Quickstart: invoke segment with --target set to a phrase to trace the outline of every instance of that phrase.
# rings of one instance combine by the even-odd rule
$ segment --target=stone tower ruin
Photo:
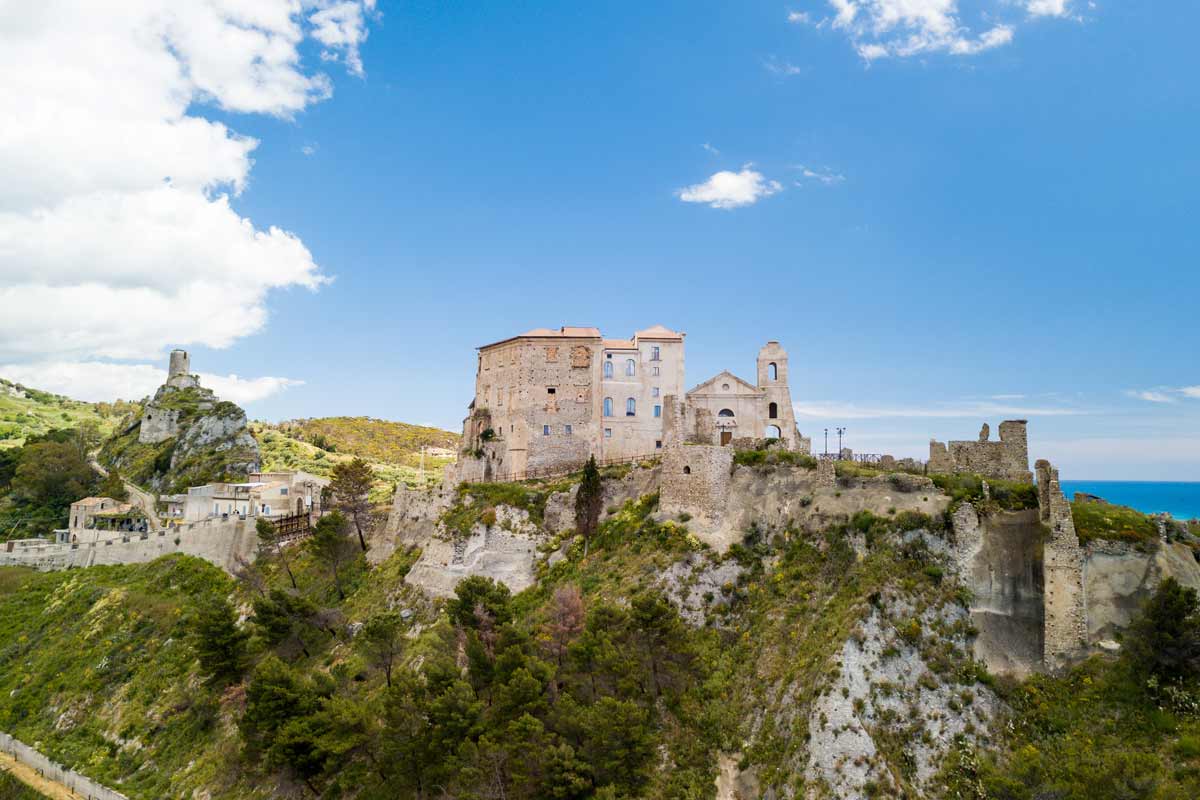
[[[190,356],[185,350],[175,349],[170,353],[168,378],[166,382],[166,386],[180,389],[195,388],[199,386],[197,378],[190,373]]]

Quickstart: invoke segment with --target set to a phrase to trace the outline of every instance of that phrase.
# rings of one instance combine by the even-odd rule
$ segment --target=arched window
[[[613,369],[613,365],[611,361],[605,360],[603,367],[603,376],[606,378],[612,378],[614,370]]]
[[[768,425],[765,432],[766,438],[773,439],[777,439],[781,438],[781,431],[779,427],[775,425]]]
[[[626,416],[636,416],[636,400],[633,398],[627,398],[626,405]]]
[[[603,414],[605,417],[609,417],[613,416],[613,399],[610,397],[605,397],[603,403]]]
[[[726,408],[719,411],[718,416],[721,417],[731,418],[735,416],[734,412],[730,409]]]
[[[634,376],[636,373],[636,361],[633,359],[627,359],[625,363],[625,374],[628,376]]]
[[[770,419],[778,419],[778,405],[774,402],[770,402],[768,408],[768,415]]]
[[[768,364],[768,380],[773,381],[777,380],[778,371],[776,363],[772,362]]]
[[[691,474],[691,471],[690,466],[684,466],[683,470],[683,474]]]

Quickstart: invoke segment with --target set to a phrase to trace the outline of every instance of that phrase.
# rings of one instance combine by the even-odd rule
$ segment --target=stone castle
[[[999,441],[990,441],[990,426],[984,422],[977,441],[950,441],[948,445],[931,439],[928,472],[952,474],[957,473],[973,473],[995,478],[1026,483],[1031,483],[1033,479],[1029,466],[1026,420],[1010,420],[999,423]]]
[[[608,463],[658,456],[671,436],[712,445],[730,445],[736,440],[777,439],[787,448],[807,450],[808,442],[797,432],[787,376],[787,353],[776,341],[768,342],[758,354],[755,384],[724,371],[684,393],[684,334],[656,324],[625,339],[606,339],[597,328],[564,326],[557,329],[537,329],[479,347],[474,399],[463,425],[463,456],[456,467],[457,480],[479,481],[543,474],[581,466],[591,456]]]
[[[170,352],[168,380],[158,389],[154,397],[144,408],[138,439],[141,443],[156,444],[175,437],[179,431],[180,410],[170,407],[163,402],[166,397],[173,393],[188,390],[192,390],[200,394],[199,407],[203,410],[211,408],[216,404],[216,398],[212,391],[201,387],[198,376],[190,373],[190,358],[187,352],[177,349]]]

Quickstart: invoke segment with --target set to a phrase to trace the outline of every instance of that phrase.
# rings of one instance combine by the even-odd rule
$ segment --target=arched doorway
[[[719,430],[720,442],[721,446],[728,445],[732,439],[733,428],[736,424],[735,415],[734,411],[728,408],[723,408],[718,413],[718,419],[717,426]],[[727,421],[722,423],[721,419]]]
[[[765,437],[769,439],[781,439],[781,429],[775,425],[767,425],[765,432]]]

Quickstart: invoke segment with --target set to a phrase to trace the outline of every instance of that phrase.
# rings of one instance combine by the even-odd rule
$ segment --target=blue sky
[[[329,33],[311,15],[341,13],[337,4],[307,2],[292,72],[330,81],[288,101],[234,93],[223,64],[209,84],[198,78],[185,113],[258,142],[234,176],[197,179],[209,203],[227,194],[231,212],[261,234],[276,226],[310,254],[226,295],[239,320],[266,311],[256,325],[192,315],[189,270],[208,275],[208,261],[194,256],[163,292],[180,308],[180,328],[147,329],[139,341],[94,347],[69,324],[45,335],[83,343],[67,348],[27,344],[0,348],[2,373],[80,396],[111,391],[127,373],[109,370],[101,381],[94,365],[155,365],[169,346],[186,345],[201,373],[278,379],[244,395],[250,415],[266,418],[361,414],[457,429],[472,393],[475,346],[531,327],[589,323],[617,337],[658,322],[687,332],[687,381],[694,384],[725,367],[752,378],[754,354],[765,339],[779,339],[791,354],[791,388],[804,434],[843,424],[856,451],[924,455],[928,438],[974,438],[982,421],[1028,417],[1034,457],[1051,457],[1070,479],[1200,479],[1200,396],[1196,200],[1197,65],[1190,33],[1200,21],[1200,6],[1115,3],[918,0],[923,16],[881,25],[894,0],[865,0],[848,23],[843,1],[637,4],[381,2]],[[204,259],[273,263],[275,248],[263,257],[215,252]],[[224,303],[218,291],[202,294],[204,304]],[[91,277],[121,287],[126,277]]]

